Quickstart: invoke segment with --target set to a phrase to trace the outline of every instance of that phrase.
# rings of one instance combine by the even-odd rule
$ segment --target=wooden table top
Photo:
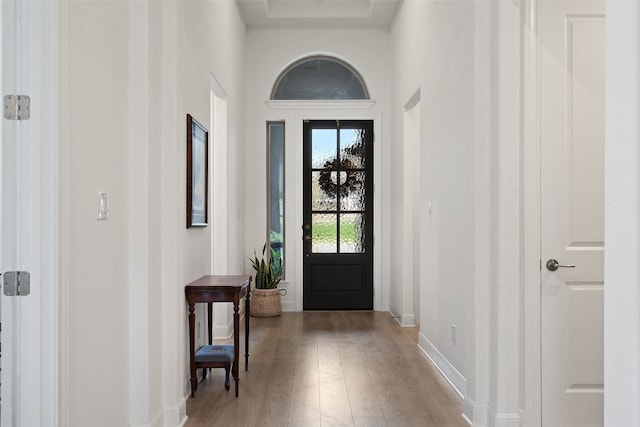
[[[185,290],[209,289],[216,288],[225,288],[234,287],[241,288],[250,284],[251,276],[247,275],[206,275],[186,285]]]

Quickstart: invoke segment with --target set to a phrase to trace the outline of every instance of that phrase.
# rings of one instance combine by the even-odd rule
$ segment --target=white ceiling
[[[403,0],[235,0],[244,17],[246,25],[250,27],[303,27],[326,28],[345,27],[388,28],[391,24],[397,9]]]

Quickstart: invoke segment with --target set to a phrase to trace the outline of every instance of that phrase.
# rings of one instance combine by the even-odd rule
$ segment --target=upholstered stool
[[[228,391],[230,387],[230,369],[234,360],[234,345],[205,345],[196,351],[195,356],[196,369],[200,367],[204,369],[203,375],[206,379],[207,368],[225,368],[226,374],[225,387]]]

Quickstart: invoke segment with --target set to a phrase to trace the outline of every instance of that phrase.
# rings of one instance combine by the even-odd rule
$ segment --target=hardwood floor
[[[275,318],[251,318],[249,371],[244,371],[244,357],[241,363],[239,399],[234,397],[233,383],[229,392],[224,389],[224,369],[213,370],[199,387],[195,397],[187,402],[188,427],[211,426],[301,427],[326,426],[407,427],[412,426],[467,427],[462,417],[462,401],[417,347],[417,328],[402,328],[385,312],[306,312],[301,313],[285,313]]]

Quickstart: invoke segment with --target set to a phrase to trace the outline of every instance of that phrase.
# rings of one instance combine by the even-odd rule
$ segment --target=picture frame
[[[187,144],[186,215],[186,228],[208,226],[208,177],[209,173],[208,166],[208,130],[203,126],[189,114],[187,114]]]

